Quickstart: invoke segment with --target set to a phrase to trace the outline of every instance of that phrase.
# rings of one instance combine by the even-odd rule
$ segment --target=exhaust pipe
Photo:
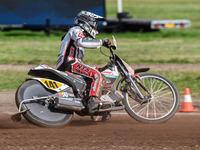
[[[54,100],[54,107],[57,109],[72,111],[77,111],[79,112],[85,108],[82,103],[81,99],[79,98],[71,98],[67,97],[69,98],[56,97]]]

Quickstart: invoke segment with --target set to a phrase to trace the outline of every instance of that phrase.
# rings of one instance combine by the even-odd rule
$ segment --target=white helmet
[[[95,39],[95,38],[98,33],[97,28],[98,24],[98,20],[99,21],[105,20],[105,18],[90,12],[85,11],[81,11],[77,16],[74,21],[74,25],[78,25],[79,26],[83,29],[94,39]]]

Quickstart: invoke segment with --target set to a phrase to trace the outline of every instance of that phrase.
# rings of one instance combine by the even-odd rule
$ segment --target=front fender
[[[138,69],[134,69],[135,73],[135,74],[143,72],[146,72],[150,70],[150,68],[136,68]]]

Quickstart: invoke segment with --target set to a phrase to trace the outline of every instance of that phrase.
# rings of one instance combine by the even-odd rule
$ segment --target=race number
[[[54,81],[52,80],[44,79],[40,79],[40,82],[41,80],[43,84],[48,88],[52,89],[56,89],[62,86],[62,84]]]

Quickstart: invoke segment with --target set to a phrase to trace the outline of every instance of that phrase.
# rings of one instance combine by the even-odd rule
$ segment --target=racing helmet
[[[74,21],[74,25],[78,25],[79,26],[94,39],[95,39],[95,38],[98,33],[97,29],[98,23],[98,21],[102,21],[105,20],[104,17],[98,15],[87,11],[81,11],[76,17]]]

